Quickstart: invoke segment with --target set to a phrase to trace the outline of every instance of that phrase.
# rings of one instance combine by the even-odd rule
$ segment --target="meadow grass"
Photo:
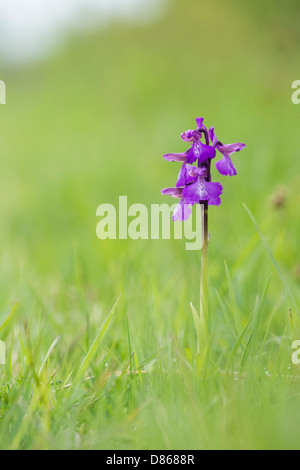
[[[7,82],[7,105],[1,107],[1,180],[0,339],[7,345],[6,365],[0,365],[0,448],[8,449],[299,449],[300,387],[300,366],[293,365],[291,343],[300,338],[299,306],[300,302],[299,214],[300,186],[298,131],[299,107],[291,105],[291,85],[298,67],[299,39],[295,1],[288,1],[283,11],[279,2],[207,1],[172,2],[164,17],[150,25],[112,24],[109,28],[73,38],[46,60],[18,69],[6,68],[0,78]],[[195,116],[204,116],[208,125],[214,125],[219,139],[226,143],[242,140],[248,148],[233,158],[239,174],[236,178],[219,177],[224,187],[222,206],[210,209],[209,284],[210,313],[208,355],[199,346],[199,293],[201,252],[184,250],[184,241],[145,240],[99,241],[96,236],[96,209],[101,202],[117,204],[119,195],[128,195],[128,203],[166,203],[159,190],[174,183],[179,168],[162,160],[162,153],[185,150],[179,133],[193,126]]]

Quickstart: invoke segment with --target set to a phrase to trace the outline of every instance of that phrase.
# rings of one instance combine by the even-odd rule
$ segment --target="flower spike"
[[[166,188],[161,193],[167,195],[181,199],[173,214],[173,220],[187,220],[192,211],[191,208],[193,204],[203,204],[219,206],[221,203],[221,196],[224,189],[220,183],[211,181],[211,162],[216,156],[218,150],[224,157],[216,163],[217,170],[223,175],[233,176],[237,174],[235,167],[230,157],[233,153],[241,151],[245,148],[245,144],[241,143],[223,145],[218,139],[212,126],[208,132],[204,122],[204,118],[196,118],[197,129],[187,131],[181,134],[181,138],[192,146],[185,152],[164,154],[164,158],[168,161],[182,163],[175,188]],[[192,165],[197,162],[197,166]]]

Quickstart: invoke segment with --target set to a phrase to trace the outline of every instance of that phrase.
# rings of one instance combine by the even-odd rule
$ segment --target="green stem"
[[[209,349],[209,312],[208,289],[208,246],[209,242],[208,221],[208,201],[200,201],[201,204],[202,216],[203,243],[202,252],[201,268],[200,289],[200,329],[201,333],[200,342],[200,348],[204,356]],[[207,170],[206,181],[211,182],[211,162],[209,159],[205,165]],[[209,137],[207,132],[204,128],[203,132],[205,136],[206,145],[209,145]],[[198,161],[198,166],[202,165]]]
[[[200,314],[201,336],[202,341],[201,342],[203,347],[207,346],[208,334],[208,318],[209,314],[208,295],[208,202],[205,200],[201,206],[202,212],[203,243],[202,254],[201,267],[200,290]]]

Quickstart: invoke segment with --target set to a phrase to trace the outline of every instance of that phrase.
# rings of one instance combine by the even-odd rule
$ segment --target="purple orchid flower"
[[[223,159],[216,163],[216,167],[220,174],[227,176],[233,176],[237,175],[236,169],[230,157],[231,154],[238,152],[242,150],[246,147],[244,143],[239,143],[226,145],[222,144],[218,139],[214,131],[213,126],[209,131],[209,136],[213,146],[215,148],[223,155]]]
[[[190,173],[192,172],[193,166],[187,163],[184,163],[182,166],[178,176],[178,180],[176,186],[178,187],[182,187],[188,185],[188,184],[193,183],[197,180],[197,177],[192,175],[194,174]]]
[[[195,204],[202,204],[219,206],[221,203],[221,196],[224,189],[220,183],[211,181],[211,160],[216,157],[216,150],[222,153],[223,159],[217,162],[216,166],[219,172],[223,175],[236,175],[236,170],[230,157],[230,155],[245,148],[245,144],[240,143],[228,145],[223,145],[217,138],[212,126],[208,132],[203,118],[196,118],[197,129],[184,132],[181,137],[184,141],[191,144],[191,148],[185,152],[164,154],[164,158],[168,161],[173,162],[181,162],[182,166],[179,173],[176,188],[167,188],[162,190],[162,194],[171,196],[180,200],[173,214],[173,221],[177,220],[182,221],[187,220],[192,212],[192,206]],[[201,142],[204,136],[205,143]],[[197,166],[192,165],[197,161]]]
[[[204,177],[199,177],[196,182],[188,185],[184,188],[183,192],[183,196],[186,202],[193,203],[198,203],[201,201],[208,201],[212,205],[220,205],[221,201],[220,197],[223,191],[223,186],[219,183],[207,182]]]
[[[210,143],[202,144],[201,139],[204,133],[207,137],[207,127],[203,124],[204,118],[196,118],[197,130],[190,130],[185,132],[181,134],[181,138],[186,142],[192,143],[192,147],[187,153],[187,163],[191,164],[198,160],[198,164],[212,159],[216,157],[216,151],[214,147],[206,144]]]
[[[171,196],[175,198],[179,198],[181,199],[174,211],[173,214],[172,218],[174,222],[177,221],[183,222],[182,221],[188,220],[188,219],[192,212],[192,207],[191,207],[194,203],[190,203],[185,202],[185,200],[182,194],[183,192],[183,188],[179,188],[175,187],[177,188],[167,188],[162,190],[162,194]]]
[[[173,213],[172,218],[174,222],[178,221],[180,222],[188,220],[188,219],[192,212],[192,208],[190,204],[186,204],[183,200],[181,200],[175,209]]]

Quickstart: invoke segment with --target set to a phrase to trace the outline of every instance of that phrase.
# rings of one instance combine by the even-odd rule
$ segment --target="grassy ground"
[[[134,26],[114,23],[109,29],[71,40],[48,60],[19,70],[5,69],[0,78],[8,83],[7,105],[1,107],[0,262],[0,339],[7,344],[7,364],[0,367],[0,447],[14,449],[128,449],[299,448],[300,388],[300,366],[291,365],[291,342],[300,338],[300,325],[297,308],[300,304],[299,212],[300,186],[298,133],[300,108],[291,104],[291,82],[297,79],[299,51],[298,4],[291,0],[282,8],[281,2],[187,1],[172,1],[166,15],[155,24]],[[238,172],[237,178],[218,177],[224,187],[223,205],[210,211],[210,281],[211,335],[209,356],[197,355],[197,337],[190,304],[199,305],[200,252],[185,252],[184,241],[99,241],[96,236],[96,207],[103,202],[117,203],[119,195],[128,195],[128,204],[168,202],[159,190],[174,183],[178,168],[161,159],[163,152],[186,150],[178,134],[193,126],[195,116],[205,116],[207,125],[215,125],[218,137],[225,142],[244,141],[248,148],[234,158]],[[250,209],[263,232],[261,236],[242,203]]]

